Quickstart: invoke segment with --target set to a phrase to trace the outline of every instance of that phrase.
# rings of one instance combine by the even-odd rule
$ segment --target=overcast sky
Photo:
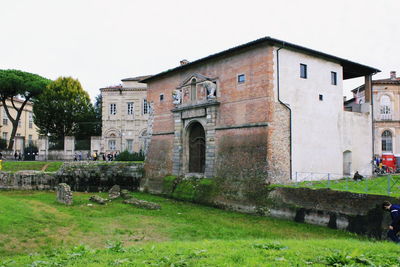
[[[298,0],[253,1],[215,0],[192,1],[188,0],[161,0],[157,1],[111,0],[0,0],[0,69],[18,69],[38,74],[54,80],[60,76],[71,76],[80,80],[85,90],[89,92],[92,99],[99,94],[99,88],[120,83],[120,79],[157,73],[177,66],[182,58],[192,61],[246,42],[265,36],[269,36],[341,57],[380,69],[382,73],[375,75],[373,79],[388,78],[390,70],[396,70],[400,77],[400,0]],[[349,82],[346,87],[356,86],[359,82]]]

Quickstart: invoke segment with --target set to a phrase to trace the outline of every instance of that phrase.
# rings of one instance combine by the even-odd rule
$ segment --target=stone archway
[[[203,126],[198,122],[194,122],[189,129],[189,173],[204,173],[205,169],[205,155],[206,145],[205,132]]]

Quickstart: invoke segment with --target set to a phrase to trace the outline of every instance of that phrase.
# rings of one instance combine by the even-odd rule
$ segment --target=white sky
[[[99,94],[99,88],[120,83],[120,79],[156,73],[178,66],[181,59],[193,60],[266,36],[280,39],[380,69],[382,73],[375,75],[373,79],[388,78],[390,70],[396,70],[400,77],[400,0],[285,0],[265,1],[205,0],[200,1],[182,0],[141,0],[0,0],[0,69],[18,69],[39,74],[53,80],[60,76],[71,76],[80,80],[85,90],[89,92],[92,99]],[[346,83],[350,90],[363,82]]]

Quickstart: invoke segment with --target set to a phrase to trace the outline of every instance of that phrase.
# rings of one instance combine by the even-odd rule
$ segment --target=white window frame
[[[383,95],[380,100],[380,119],[383,120],[392,120],[392,114],[391,110],[392,102],[389,96],[385,95]]]
[[[144,115],[149,113],[149,105],[146,98],[144,98],[142,102],[142,114]]]
[[[130,115],[134,115],[134,102],[127,102],[127,114]]]
[[[115,103],[111,103],[109,106],[109,111],[110,115],[115,115],[117,114],[117,110],[116,105]]]

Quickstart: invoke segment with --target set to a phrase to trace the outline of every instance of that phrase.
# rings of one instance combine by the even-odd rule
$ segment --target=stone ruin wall
[[[65,183],[69,185],[73,191],[86,191],[91,192],[108,191],[113,185],[118,184],[121,188],[133,191],[138,190],[140,181],[143,175],[143,164],[139,163],[106,163],[84,162],[72,162],[70,163],[65,163],[59,171],[54,173],[34,171],[22,171],[14,173],[6,172],[0,172],[0,190],[54,190],[59,183]]]

